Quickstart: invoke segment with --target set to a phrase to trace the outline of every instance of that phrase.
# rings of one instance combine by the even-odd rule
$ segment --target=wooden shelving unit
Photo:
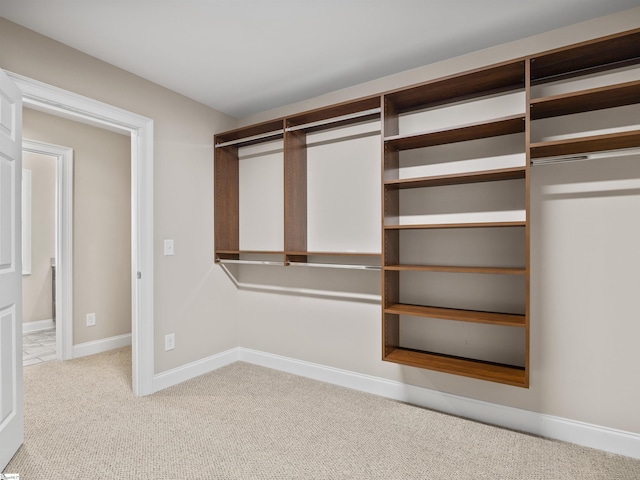
[[[640,104],[640,80],[624,78],[593,85],[582,80],[640,64],[640,29],[630,31],[450,76],[364,98],[333,105],[215,135],[215,257],[222,262],[252,258],[282,258],[282,265],[330,266],[338,260],[345,268],[380,268],[382,285],[382,359],[390,362],[521,387],[529,386],[529,275],[529,199],[530,165],[533,161],[569,157],[583,158],[591,153],[640,147],[640,130],[634,125],[612,131],[535,139],[539,123],[568,116]],[[308,135],[370,121],[381,121],[382,167],[381,254],[346,251],[319,251],[308,248]],[[276,139],[284,139],[284,251],[239,249],[238,148]],[[410,318],[412,328],[420,328],[423,321],[431,325],[464,325],[478,329],[500,329],[520,341],[518,361],[500,363],[494,359],[460,355],[460,351],[444,353],[415,348],[417,342],[408,342],[403,325]],[[511,196],[517,190],[524,214],[520,217],[473,217],[473,221],[462,221],[454,215],[449,223],[440,216],[433,222],[401,219],[408,199],[412,199],[411,216],[418,210],[422,194],[435,206],[442,191],[464,188],[466,193],[482,187],[480,183],[502,188]],[[416,279],[440,275],[457,279],[498,279],[523,286],[522,291],[498,308],[473,309],[431,296],[422,303],[415,292],[406,293]],[[505,138],[522,144],[522,160],[441,171],[432,165],[449,161],[445,158],[422,158],[423,152],[436,147],[439,155],[467,142],[484,141],[498,146]],[[437,119],[441,110],[507,98],[520,98],[517,110],[494,114],[492,109],[479,108],[483,114],[466,120],[461,114],[459,123],[438,128],[427,122],[424,128],[413,128],[426,116]],[[466,250],[459,258],[449,252],[440,259],[437,247],[421,238],[477,238],[476,233],[488,244],[495,236],[508,244],[504,255],[501,247],[487,250],[493,255],[476,261]],[[581,86],[558,93],[533,95],[534,91],[565,82],[577,82]],[[412,158],[408,174],[403,171],[408,154]],[[424,261],[415,256],[427,251]]]
[[[385,96],[384,124],[383,195],[383,359],[392,362],[523,386],[528,383],[528,370],[520,366],[497,365],[492,362],[407,348],[403,346],[402,317],[418,317],[448,321],[467,322],[522,329],[528,329],[528,313],[518,314],[438,307],[403,303],[403,272],[414,272],[418,274],[441,272],[458,275],[513,275],[528,277],[528,269],[523,258],[523,265],[509,268],[493,266],[487,267],[450,264],[403,264],[400,232],[407,230],[442,229],[458,229],[461,233],[470,228],[526,228],[527,222],[503,222],[493,221],[469,223],[407,224],[396,223],[403,213],[400,192],[407,189],[424,189],[489,182],[500,182],[527,179],[528,165],[497,169],[487,168],[483,170],[424,177],[400,178],[401,152],[412,149],[424,148],[523,133],[526,126],[525,106],[520,114],[477,122],[423,132],[406,134],[400,132],[400,116],[410,111],[445,107],[449,104],[458,104],[525,89],[525,61],[517,61],[438,80]],[[523,190],[522,195],[526,198],[527,192]],[[522,364],[526,366],[527,360],[523,359]]]
[[[326,258],[328,266],[347,268],[380,266],[381,253],[368,253],[333,251],[308,251],[307,243],[307,134],[380,119],[380,96],[374,96],[334,105],[255,125],[245,127],[215,135],[214,175],[215,180],[215,257],[217,261],[240,260],[247,256],[262,257],[282,256],[283,265],[299,264],[319,265],[308,262],[310,256],[320,259]],[[264,250],[241,250],[239,235],[240,216],[239,209],[239,148],[277,140],[284,139],[284,247],[282,251]],[[348,260],[342,263],[334,263],[336,257]]]
[[[640,64],[640,29],[627,33],[615,35],[544,53],[531,58],[531,84],[538,85],[578,78]],[[559,117],[636,104],[640,103],[640,81],[630,81],[581,90],[573,91],[563,94],[530,99],[529,103],[531,120],[539,120]],[[613,133],[591,134],[567,139],[535,142],[530,145],[531,159],[577,155],[595,152],[640,147],[640,129],[632,128]]]

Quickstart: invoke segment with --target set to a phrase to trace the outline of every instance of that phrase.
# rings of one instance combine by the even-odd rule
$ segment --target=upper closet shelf
[[[405,189],[465,184],[520,179],[525,178],[526,170],[525,166],[510,168],[482,171],[467,172],[463,173],[446,175],[427,177],[388,180],[384,182],[385,187],[390,190],[397,189]]]
[[[633,31],[614,35],[593,41],[587,41],[570,48],[562,47],[531,59],[531,78],[532,84],[537,84],[594,73],[601,71],[640,63],[640,28]]]
[[[304,130],[310,132],[328,128],[337,128],[355,123],[376,120],[380,119],[381,108],[377,107],[372,109],[354,113],[308,123],[304,124],[291,126],[286,128],[287,132],[300,130]]]
[[[640,80],[620,84],[607,86],[565,94],[539,98],[531,100],[531,119],[535,120],[559,116],[586,112],[635,104],[640,102]]]
[[[640,130],[621,132],[560,140],[532,143],[530,146],[530,155],[531,159],[535,159],[551,157],[561,157],[575,155],[581,155],[596,152],[602,152],[640,147]]]
[[[463,74],[458,74],[386,94],[385,99],[387,108],[391,107],[398,113],[435,106],[455,101],[459,101],[524,88],[525,84],[525,78],[524,61],[521,60],[473,71]]]
[[[404,150],[427,147],[493,137],[525,132],[525,117],[522,115],[515,115],[484,122],[480,122],[448,128],[450,129],[429,131],[416,134],[404,135],[396,135],[384,138],[386,147],[398,150]]]

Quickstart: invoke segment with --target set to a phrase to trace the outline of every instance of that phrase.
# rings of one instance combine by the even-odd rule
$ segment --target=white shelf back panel
[[[457,174],[461,173],[519,167],[526,166],[525,139],[523,133],[505,136],[410,150],[399,151],[399,179]]]
[[[307,134],[307,212],[308,236],[307,247],[309,251],[337,252],[379,253],[381,249],[380,232],[381,211],[380,172],[380,122],[376,121]]]
[[[402,347],[493,362],[517,366],[524,366],[525,352],[525,333],[524,329],[513,327],[503,327],[488,325],[405,316],[401,316],[400,323],[400,343]]]
[[[239,207],[240,215],[239,228],[240,250],[267,250],[280,251],[284,250],[284,203],[283,142],[280,140],[271,142],[239,148]]]
[[[524,90],[510,93],[488,96],[448,105],[444,107],[436,107],[399,115],[399,132],[403,135],[428,131],[443,129],[515,115],[525,114],[526,98]]]

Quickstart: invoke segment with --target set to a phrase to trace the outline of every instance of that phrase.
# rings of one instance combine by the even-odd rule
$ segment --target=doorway
[[[153,285],[153,120],[83,96],[57,88],[11,72],[5,72],[22,92],[23,105],[34,109],[130,135],[131,141],[131,269],[132,286],[131,290],[132,306],[131,310],[132,324],[132,388],[135,396],[149,395],[154,391]]]
[[[23,291],[23,315],[29,323],[23,324],[23,342],[29,336],[34,346],[22,346],[25,353],[24,366],[50,360],[51,331],[53,333],[55,359],[62,360],[73,358],[72,349],[73,327],[72,317],[73,229],[73,152],[71,148],[23,138],[22,148],[23,159],[23,290],[28,282],[36,283],[30,287],[35,293]],[[40,312],[51,311],[51,320],[40,320],[42,313],[28,311],[29,302],[40,302]],[[32,156],[36,177],[29,167],[28,156]],[[38,191],[44,188],[53,190],[43,195]],[[51,306],[45,305],[49,291]],[[27,279],[26,275],[36,275],[35,279]]]

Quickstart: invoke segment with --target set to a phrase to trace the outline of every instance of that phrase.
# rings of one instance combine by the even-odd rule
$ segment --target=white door
[[[1,472],[23,442],[24,434],[22,358],[22,336],[21,231],[21,162],[22,96],[20,91],[0,68],[0,470]]]

